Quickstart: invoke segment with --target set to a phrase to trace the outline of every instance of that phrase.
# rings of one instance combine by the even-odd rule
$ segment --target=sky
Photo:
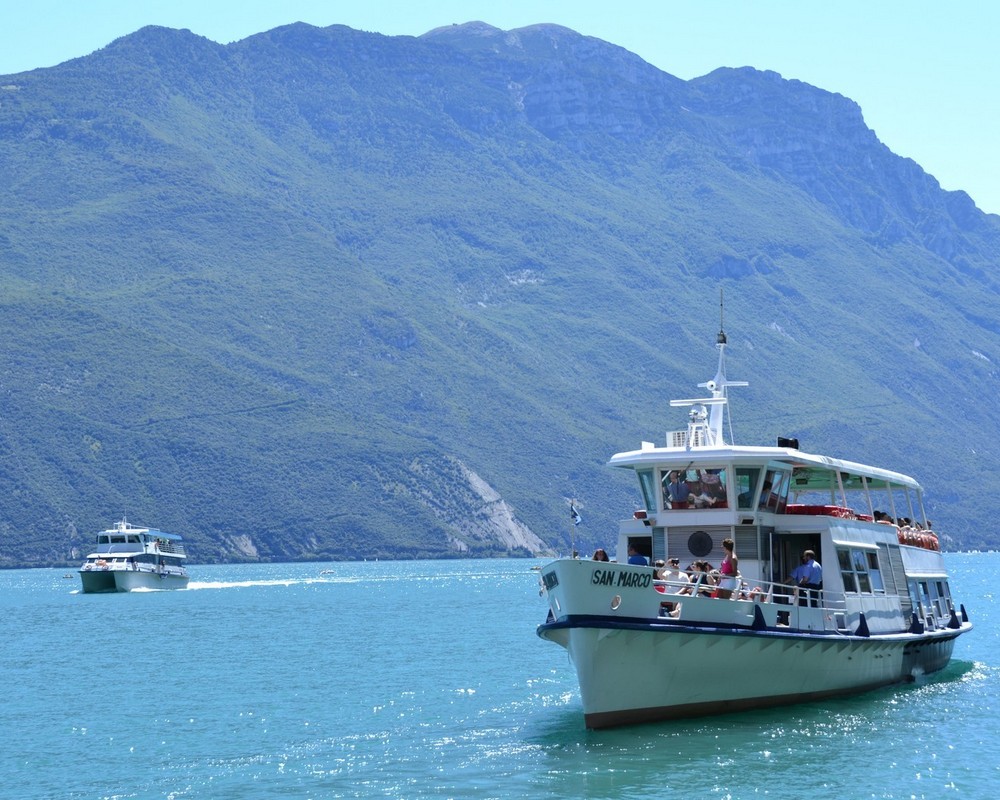
[[[0,0],[0,76],[49,66],[90,53],[148,24],[188,30],[224,45],[296,21],[323,27],[336,24],[387,35],[418,36],[436,27],[477,20],[507,30],[539,23],[555,23],[626,48],[660,69],[684,80],[703,75],[719,67],[752,66],[850,97],[860,105],[867,124],[891,151],[915,161],[947,190],[966,190],[982,211],[1000,215],[1000,90],[999,4],[990,0],[616,0],[321,0]]]

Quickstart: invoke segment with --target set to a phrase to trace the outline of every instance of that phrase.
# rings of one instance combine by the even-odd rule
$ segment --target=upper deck
[[[131,525],[124,518],[113,527],[97,534],[95,554],[125,554],[144,553],[169,554],[182,559],[186,556],[181,536],[149,528]]]
[[[664,512],[686,516],[692,512],[708,512],[722,524],[750,524],[761,514],[784,513],[789,505],[834,506],[852,510],[871,519],[882,509],[892,517],[916,521],[929,528],[923,511],[920,484],[912,477],[879,467],[801,451],[797,440],[779,438],[777,446],[745,446],[728,443],[724,432],[728,413],[728,388],[748,385],[744,382],[729,381],[725,373],[725,332],[718,334],[719,361],[716,377],[698,386],[708,390],[705,397],[670,401],[673,407],[688,408],[687,428],[667,432],[663,446],[644,441],[639,449],[617,453],[610,460],[608,465],[636,471],[648,515]],[[684,523],[680,517],[670,524]],[[704,519],[704,513],[698,513],[697,519]]]

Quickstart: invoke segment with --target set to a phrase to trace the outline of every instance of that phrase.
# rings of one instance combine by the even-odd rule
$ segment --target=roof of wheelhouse
[[[845,490],[865,488],[860,476],[865,476],[869,488],[879,489],[889,486],[920,488],[916,480],[903,474],[873,466],[804,452],[792,447],[754,446],[738,446],[725,442],[724,423],[728,410],[728,387],[748,386],[746,382],[728,380],[725,373],[726,333],[721,329],[717,338],[719,357],[717,372],[713,379],[697,386],[707,389],[711,396],[693,399],[671,400],[671,407],[686,407],[690,409],[686,435],[680,431],[683,445],[659,447],[650,442],[643,442],[639,450],[616,453],[609,461],[610,466],[635,469],[661,465],[668,468],[689,467],[717,467],[723,464],[763,464],[769,461],[785,462],[794,468],[792,491],[828,490],[843,484]]]

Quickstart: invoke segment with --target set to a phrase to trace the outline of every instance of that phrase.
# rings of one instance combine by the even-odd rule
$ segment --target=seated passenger
[[[688,587],[680,584],[688,584],[690,580],[687,574],[679,569],[679,559],[676,557],[672,557],[667,560],[667,566],[661,572],[661,579],[667,581],[666,593],[677,594],[682,593]]]
[[[713,573],[713,566],[707,561],[701,560],[694,562],[695,572],[691,579],[693,586],[691,591],[693,592],[696,587],[698,595],[705,596],[711,596],[715,589],[717,581]]]
[[[725,507],[725,497],[724,493],[720,496],[717,491],[703,486],[700,494],[692,494],[689,498],[689,504],[697,508]]]
[[[701,494],[705,499],[706,506],[717,507],[726,507],[726,488],[722,476],[723,470],[701,470],[700,475]]]

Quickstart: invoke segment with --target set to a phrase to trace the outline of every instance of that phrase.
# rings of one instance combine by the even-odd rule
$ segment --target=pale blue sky
[[[892,151],[915,160],[947,189],[967,190],[982,210],[1000,214],[1000,90],[1000,3],[985,0],[576,0],[289,0],[0,0],[0,75],[49,66],[89,53],[149,23],[189,30],[223,44],[297,20],[320,26],[338,24],[389,35],[418,35],[439,26],[479,19],[504,30],[542,22],[556,23],[624,47],[665,71],[686,80],[722,66],[765,68],[853,98],[861,106],[867,123]]]

